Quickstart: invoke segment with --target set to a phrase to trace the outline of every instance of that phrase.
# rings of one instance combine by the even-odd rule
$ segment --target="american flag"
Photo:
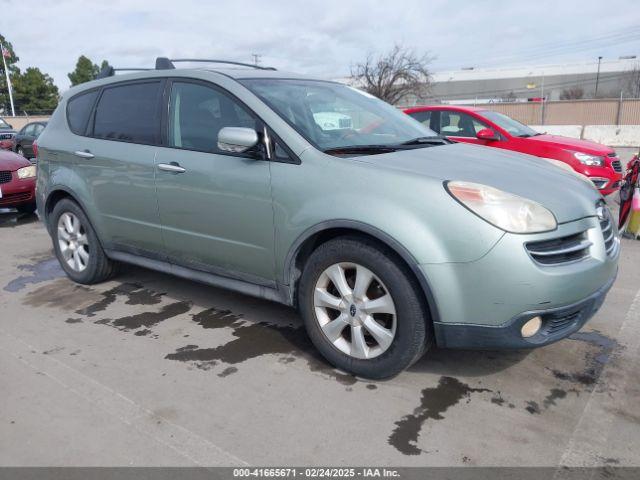
[[[11,56],[11,54],[9,50],[3,47],[2,50],[2,55],[6,58],[12,57]]]

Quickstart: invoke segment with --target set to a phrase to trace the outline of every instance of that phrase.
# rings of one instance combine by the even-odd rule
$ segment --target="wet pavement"
[[[0,465],[328,465],[640,465],[640,356],[640,242],[624,240],[619,277],[599,313],[573,337],[538,350],[493,352],[432,350],[406,373],[384,382],[366,381],[333,369],[321,359],[307,339],[296,311],[279,305],[138,268],[126,267],[114,280],[97,286],[78,286],[66,278],[52,255],[50,238],[36,217],[0,211],[0,241],[4,249],[0,270],[0,377],[2,381],[0,417]]]

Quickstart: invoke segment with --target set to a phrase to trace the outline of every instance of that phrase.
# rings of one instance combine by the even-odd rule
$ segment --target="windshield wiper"
[[[434,144],[439,145],[443,144],[452,143],[444,137],[440,136],[430,136],[428,137],[420,137],[407,141],[401,143],[400,145],[409,145]]]
[[[335,153],[382,153],[393,152],[399,149],[399,146],[387,145],[352,145],[348,146],[344,146],[334,147],[323,150],[324,153],[332,154]]]

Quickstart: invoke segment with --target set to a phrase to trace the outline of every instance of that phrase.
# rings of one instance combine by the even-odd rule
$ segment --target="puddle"
[[[101,323],[111,325],[124,331],[136,330],[143,327],[147,329],[161,322],[185,313],[189,311],[191,307],[191,303],[186,301],[180,301],[162,306],[159,312],[145,312],[138,314],[123,317],[111,320],[107,319],[101,320]]]
[[[31,284],[36,284],[56,279],[65,276],[65,274],[56,258],[49,258],[33,264],[18,265],[18,269],[24,272],[29,272],[18,277],[9,282],[4,288],[5,291],[16,293]]]
[[[388,443],[405,455],[418,455],[423,452],[417,445],[419,434],[427,420],[440,420],[444,419],[443,413],[464,399],[470,401],[471,393],[491,392],[484,388],[473,388],[455,378],[443,376],[436,387],[422,389],[421,405],[416,408],[412,414],[406,415],[395,423],[396,427],[388,438]]]

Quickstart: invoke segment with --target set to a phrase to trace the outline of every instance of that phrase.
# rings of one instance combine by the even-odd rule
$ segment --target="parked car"
[[[72,280],[87,285],[111,278],[117,262],[132,263],[297,307],[315,347],[336,367],[370,379],[388,377],[413,364],[433,343],[443,347],[524,348],[549,344],[575,332],[596,312],[616,276],[619,251],[618,231],[602,198],[593,185],[538,158],[447,141],[390,105],[346,85],[256,67],[177,69],[166,59],[158,59],[156,70],[104,78],[77,86],[66,92],[39,140],[37,201],[61,266]],[[350,112],[351,128],[322,127],[311,112]]]
[[[15,208],[21,212],[28,213],[33,213],[36,209],[35,189],[36,179],[36,167],[23,157],[13,152],[7,151],[0,151],[0,208]]]
[[[479,144],[523,153],[564,162],[569,165],[577,172],[589,177],[603,195],[608,195],[618,190],[622,176],[622,165],[615,151],[608,147],[594,142],[555,135],[542,134],[501,113],[474,107],[446,106],[409,107],[405,112],[438,133],[454,141]]]
[[[0,149],[5,150],[11,150],[14,144],[13,142],[16,133],[12,126],[4,120],[5,119],[0,118]]]
[[[32,122],[27,124],[17,133],[15,137],[13,150],[20,155],[28,159],[36,158],[38,152],[33,148],[33,144],[45,128],[48,122],[40,121],[37,122]]]

